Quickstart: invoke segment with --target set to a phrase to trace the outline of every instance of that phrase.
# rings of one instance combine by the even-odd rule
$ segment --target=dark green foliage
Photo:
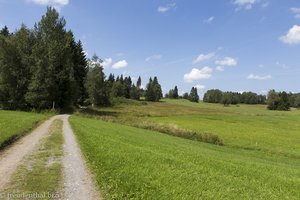
[[[290,100],[288,94],[285,92],[279,92],[279,93],[274,90],[270,90],[268,94],[267,101],[269,111],[270,110],[290,110]]]
[[[175,86],[173,96],[173,98],[177,99],[179,97],[178,93],[178,89],[177,86]]]
[[[142,80],[141,82],[141,77],[139,75],[139,78],[138,78],[136,86],[139,88],[141,88]]]
[[[299,108],[300,106],[300,93],[288,93],[289,105],[292,107]]]
[[[10,33],[7,26],[4,26],[0,31],[0,35],[2,35],[6,37],[10,36]]]
[[[139,100],[140,98],[140,89],[133,84],[130,90],[130,98],[135,100]]]
[[[284,92],[281,92],[279,93],[280,101],[279,105],[278,110],[290,110],[290,105],[291,107],[289,100],[288,94],[287,93],[283,91]]]
[[[232,96],[229,92],[225,92],[224,94],[223,92],[222,99],[221,101],[224,106],[227,106],[232,103]]]
[[[64,19],[59,17],[59,13],[53,8],[49,7],[46,13],[42,18],[35,26],[33,30],[28,29],[23,25],[14,34],[10,34],[6,26],[0,32],[0,103],[3,108],[10,109],[23,109],[34,108],[39,110],[52,108],[63,109],[67,109],[71,108],[76,104],[82,104],[87,97],[84,85],[85,83],[87,71],[87,63],[81,42],[75,42],[72,32],[65,29],[66,23]]]
[[[157,102],[161,99],[163,95],[162,96],[162,91],[161,86],[158,81],[157,77],[154,77],[153,81],[151,77],[149,80],[149,84],[148,82],[146,89],[145,94],[146,101],[150,101]]]
[[[251,92],[245,92],[241,93],[235,92],[222,92],[221,90],[215,89],[211,89],[213,90],[208,90],[204,95],[203,101],[205,102],[212,103],[221,103],[225,105],[234,104],[244,103],[247,104],[265,104],[266,102],[266,96],[264,95],[259,95],[255,93]],[[226,95],[226,97],[223,96]]]
[[[57,108],[67,108],[73,105],[75,85],[74,72],[74,63],[72,59],[73,57],[71,44],[73,40],[72,35],[66,32],[65,27],[66,23],[64,18],[59,18],[59,15],[56,10],[52,8],[48,8],[46,13],[38,24],[35,25],[34,33],[36,38],[36,42],[34,46],[32,55],[35,63],[32,69],[33,75],[29,87],[29,91],[26,96],[27,101],[35,108],[42,109],[54,107]]]
[[[25,94],[26,94],[30,76],[30,66],[32,65],[32,61],[30,57],[33,41],[32,35],[28,29],[23,25],[13,36],[9,37],[4,37],[0,35],[0,104],[6,109],[22,109],[26,108]]]
[[[125,99],[126,98],[130,98],[130,94],[132,85],[132,81],[130,75],[129,77],[125,77],[124,79],[124,83],[123,90],[125,91],[123,91]]]
[[[187,99],[188,101],[189,97],[189,94],[186,92],[185,92],[182,97],[183,99]]]
[[[203,100],[204,102],[213,103],[220,103],[222,99],[223,93],[221,90],[215,89],[211,89],[213,90],[208,90],[204,95]]]
[[[189,95],[189,100],[192,102],[197,102],[198,104],[199,100],[199,96],[197,90],[197,88],[196,87],[192,87],[192,88]]]
[[[86,78],[88,70],[87,61],[82,45],[81,41],[78,41],[77,43],[73,40],[72,39],[71,46],[72,44],[73,54],[74,69],[75,89],[76,93],[75,94],[75,102],[81,105],[83,105],[86,98],[87,100],[88,96],[85,86]]]
[[[176,87],[175,85],[174,89],[171,89],[168,94],[164,95],[167,97],[165,98],[178,99],[179,98],[178,91],[177,85]]]
[[[300,94],[296,94],[294,95],[295,97],[294,101],[293,104],[294,102],[293,106],[297,108],[300,108]]]
[[[89,62],[89,71],[87,77],[86,87],[89,95],[90,101],[91,104],[92,102],[92,105],[101,106],[106,106],[110,105],[110,98],[109,91],[107,88],[107,83],[105,80],[105,75],[103,71],[103,68],[100,63],[102,62],[95,54],[92,59]]]
[[[111,91],[111,96],[114,97],[124,97],[123,92],[123,87],[124,89],[122,82],[124,81],[120,81],[119,77],[118,76],[116,80],[113,84]]]

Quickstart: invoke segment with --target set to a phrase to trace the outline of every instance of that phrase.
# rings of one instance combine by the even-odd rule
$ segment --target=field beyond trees
[[[211,104],[205,103],[195,104],[185,100],[172,100],[167,99],[158,103],[128,101],[111,108],[104,108],[71,117],[70,121],[85,156],[100,188],[106,199],[238,199],[299,199],[300,176],[299,147],[300,141],[298,120],[300,113],[299,109],[290,112],[268,111],[264,105],[242,105],[225,107],[219,104]],[[160,126],[167,124],[178,129],[183,128],[187,130],[193,129],[200,133],[204,132],[217,134],[224,142],[224,146],[189,140],[171,136],[154,131],[143,129],[143,124],[148,124]],[[95,118],[91,119],[81,116],[87,116]],[[130,127],[135,126],[140,128]]]

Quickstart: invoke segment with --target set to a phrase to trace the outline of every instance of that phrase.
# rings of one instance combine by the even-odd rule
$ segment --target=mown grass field
[[[290,111],[271,111],[267,110],[265,105],[242,105],[225,107],[221,104],[193,103],[186,100],[176,100],[164,99],[163,102],[142,104],[134,103],[111,108],[106,108],[99,110],[106,114],[99,118],[110,121],[120,122],[124,124],[139,126],[146,123],[157,124],[157,126],[166,125],[192,130],[202,133],[211,133],[218,136],[223,142],[225,146],[245,149],[262,151],[273,154],[285,155],[300,158],[300,110],[293,109]]]
[[[46,114],[40,114],[29,112],[7,111],[0,110],[0,149],[4,147],[23,135],[28,132],[33,128],[41,121],[46,119],[52,115],[48,113]]]
[[[84,154],[99,186],[104,198],[109,199],[300,199],[300,159],[279,155],[267,154],[262,151],[255,151],[203,143],[171,136],[147,130],[106,122],[96,119],[92,119],[75,116],[71,116],[70,121]]]

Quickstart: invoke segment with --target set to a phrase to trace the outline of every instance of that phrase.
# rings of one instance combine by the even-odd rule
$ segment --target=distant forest
[[[220,90],[216,89],[212,89],[214,90],[208,90],[204,95],[203,100],[204,102],[213,103],[221,103],[225,105],[234,104],[241,104],[239,103],[248,104],[266,104],[268,105],[268,109],[273,110],[289,110],[291,106],[292,107],[299,108],[300,106],[300,93],[296,94],[284,92],[277,92],[274,90],[270,90],[267,95],[268,96],[263,95],[259,95],[255,93],[251,92],[245,92],[241,93],[235,92],[224,92]]]
[[[29,110],[33,109],[38,110],[49,109],[70,110],[75,107],[92,105],[99,106],[108,106],[112,105],[112,99],[119,97],[138,100],[142,97],[147,101],[159,101],[163,97],[162,90],[157,77],[150,78],[145,88],[142,88],[142,81],[140,76],[135,84],[130,77],[116,76],[110,73],[107,78],[103,71],[102,61],[99,57],[95,55],[89,60],[86,56],[81,41],[76,41],[74,35],[71,30],[66,30],[66,22],[53,7],[48,7],[46,13],[38,23],[31,29],[22,24],[20,28],[11,34],[9,30],[6,26],[0,31],[0,108],[14,110]],[[268,96],[260,95],[250,92],[239,93],[229,92],[223,92],[219,90],[207,90],[202,101],[212,103],[221,103],[225,105],[242,103],[249,104],[268,104],[268,108],[272,110],[288,110],[292,107],[300,107],[300,94],[295,94],[270,90]],[[187,99],[193,102],[199,102],[199,96],[196,87],[192,87],[190,93],[185,93],[181,96],[179,95],[177,85],[164,96],[172,99],[182,98]]]

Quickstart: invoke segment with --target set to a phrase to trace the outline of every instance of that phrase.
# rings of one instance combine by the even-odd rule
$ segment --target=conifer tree
[[[192,88],[189,95],[189,100],[193,102],[199,102],[199,98],[198,94],[197,89],[196,87],[192,87]]]
[[[5,26],[0,30],[0,34],[6,37],[10,36],[10,34],[9,30],[7,26]]]
[[[38,24],[35,25],[34,32],[37,41],[34,46],[32,55],[35,63],[32,67],[31,71],[34,72],[29,86],[29,90],[26,96],[26,100],[34,107],[39,109],[48,108],[68,108],[73,105],[75,81],[74,76],[74,64],[72,58],[72,52],[71,43],[73,38],[66,32],[65,28],[66,22],[64,18],[60,18],[58,13],[54,8],[48,7],[46,13]]]

